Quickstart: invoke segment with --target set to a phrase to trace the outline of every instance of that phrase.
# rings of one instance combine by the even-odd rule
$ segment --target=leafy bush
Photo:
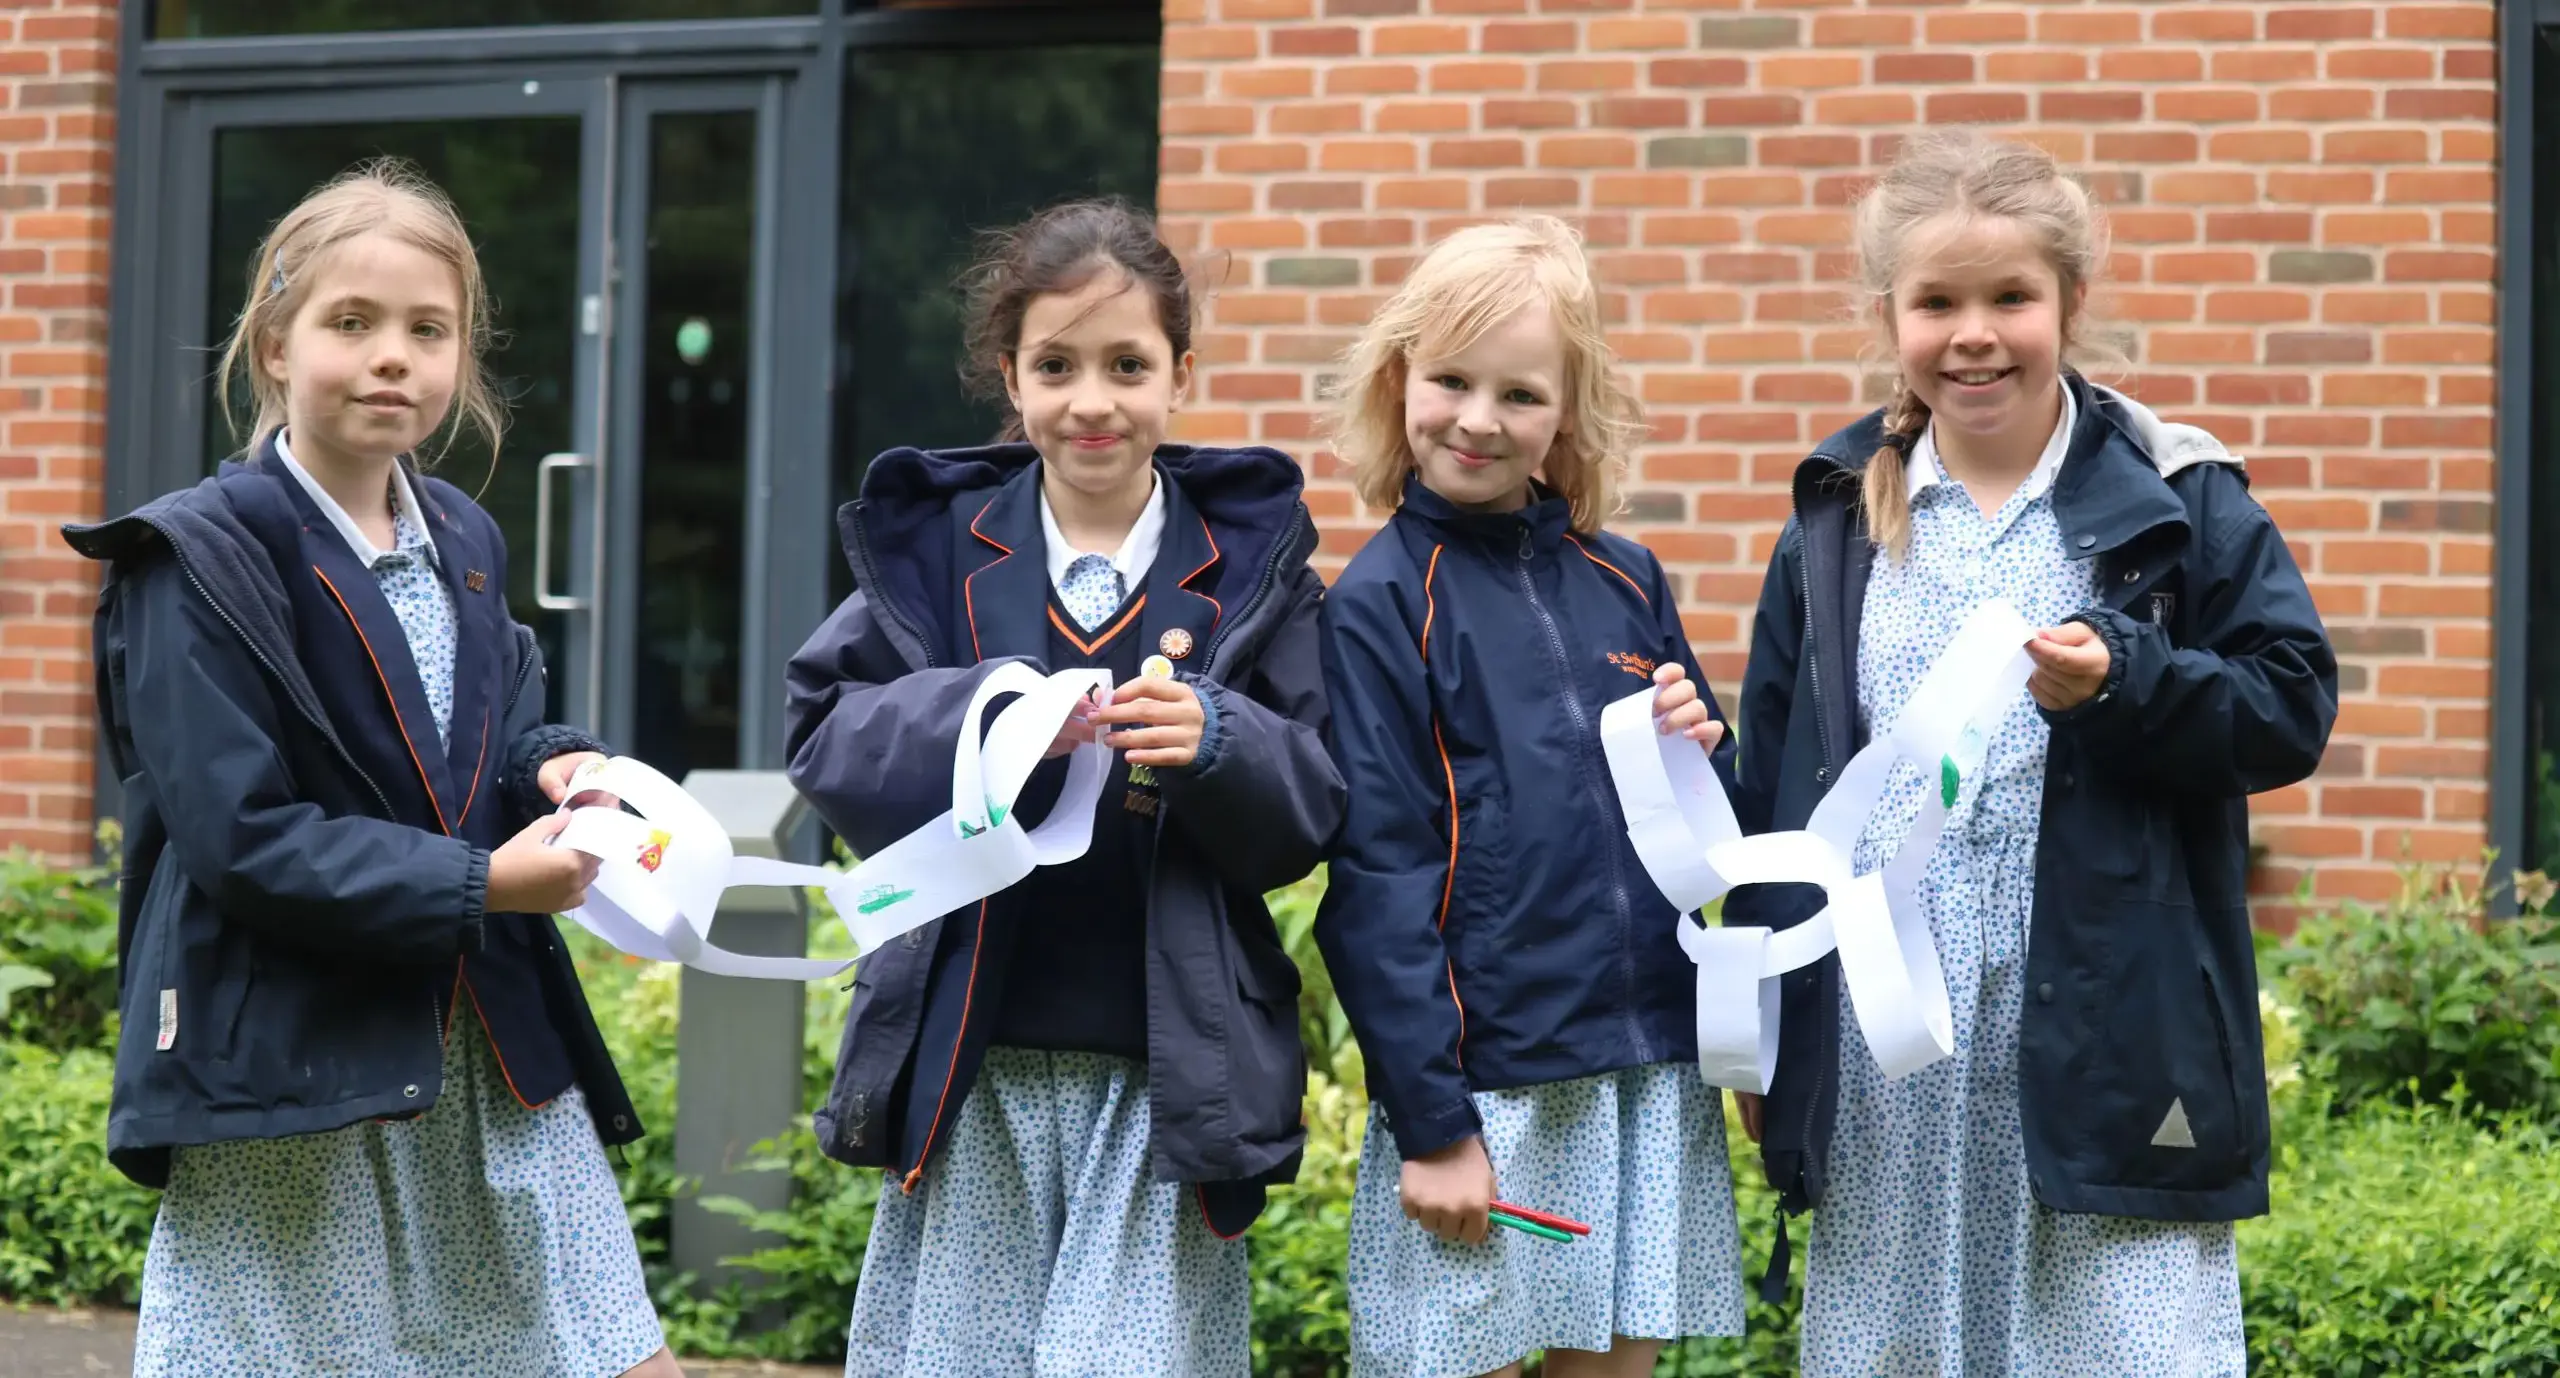
[[[132,1184],[107,1162],[104,1131],[112,1080],[111,1053],[92,1048],[59,1053],[36,1044],[0,1041],[0,1297],[58,1305],[103,1301],[134,1304],[158,1201],[157,1194]]]
[[[2304,1052],[2335,1090],[2334,1104],[2341,1109],[2403,1094],[2410,1084],[2429,1102],[2447,1103],[2459,1084],[2472,1105],[2483,1112],[2526,1111],[2560,1124],[2560,934],[2545,913],[2552,883],[2531,871],[2517,878],[2524,915],[2499,921],[2488,918],[2491,891],[2444,867],[2405,867],[2398,894],[2378,908],[2349,903],[2335,913],[2307,920],[2273,962],[2305,1013]]]
[[[2334,1117],[2315,1091],[2310,1113],[2289,1117],[2273,1175],[2272,1215],[2240,1226],[2241,1282],[2252,1373],[2274,1378],[2346,1378],[2408,1374],[2553,1374],[2560,1369],[2560,1206],[2560,1174],[2550,1166],[2560,1143],[2549,1128],[2512,1114],[2483,1125],[2454,1095],[2451,1105],[2372,1099],[2356,1112]]]
[[[117,899],[110,874],[103,869],[53,870],[20,850],[0,854],[0,1037],[58,1051],[112,1044],[116,1005]],[[101,826],[101,841],[114,851],[117,835],[113,822]]]

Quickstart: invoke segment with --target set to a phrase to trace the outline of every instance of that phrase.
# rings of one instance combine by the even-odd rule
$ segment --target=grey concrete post
[[[780,1210],[790,1202],[792,1184],[786,1173],[740,1171],[759,1141],[781,1136],[801,1111],[805,989],[794,983],[717,976],[686,968],[680,975],[677,1104],[674,1147],[677,1171],[701,1179],[700,1196],[732,1196],[762,1210]],[[806,805],[781,771],[696,770],[682,784],[723,827],[737,856],[783,857],[802,828]],[[804,956],[807,944],[807,906],[801,891],[759,887],[732,889],[724,898],[709,936],[722,947],[742,954]],[[719,1262],[777,1241],[748,1230],[743,1222],[706,1211],[693,1199],[676,1203],[672,1219],[672,1262],[697,1277],[697,1291],[708,1294],[740,1271]]]

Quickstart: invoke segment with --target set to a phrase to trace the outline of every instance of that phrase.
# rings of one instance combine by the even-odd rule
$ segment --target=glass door
[[[757,645],[763,581],[750,575],[767,509],[752,498],[769,466],[770,267],[780,78],[685,82],[576,75],[360,91],[197,95],[174,119],[157,282],[170,306],[161,320],[186,358],[149,430],[196,475],[239,451],[253,408],[215,395],[209,368],[242,304],[253,257],[270,226],[315,185],[373,156],[406,157],[451,194],[475,241],[491,294],[497,334],[488,361],[511,422],[501,448],[458,442],[433,469],[486,507],[507,536],[510,608],[538,634],[550,669],[548,710],[670,773],[740,764],[745,736],[771,729],[770,715],[741,709],[779,694],[779,660]]]

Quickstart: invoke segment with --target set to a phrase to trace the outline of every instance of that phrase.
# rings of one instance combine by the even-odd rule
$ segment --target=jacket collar
[[[1398,516],[1420,524],[1434,533],[1509,548],[1526,533],[1532,549],[1542,555],[1555,553],[1571,532],[1571,505],[1551,488],[1534,478],[1531,482],[1531,499],[1527,506],[1513,512],[1485,513],[1463,510],[1421,482],[1418,472],[1407,476]]]
[[[878,456],[866,472],[862,497],[838,512],[838,526],[859,587],[884,613],[880,625],[911,664],[967,664],[1008,644],[1044,649],[1048,587],[1037,512],[1036,450],[1025,443],[947,451],[893,450]],[[1186,627],[1199,647],[1208,640],[1197,620],[1206,612],[1212,635],[1251,618],[1274,570],[1305,557],[1313,537],[1300,496],[1305,476],[1295,460],[1269,447],[1225,448],[1160,445],[1154,460],[1167,507],[1162,547],[1146,576],[1149,615]],[[1160,575],[1170,575],[1180,597],[1156,593]],[[1207,670],[1205,646],[1195,651],[1190,668]]]
[[[2053,485],[2054,508],[2066,549],[2076,559],[2111,553],[2155,527],[2186,522],[2186,505],[2169,489],[2168,478],[2199,463],[2241,463],[2201,428],[2170,425],[2113,390],[2095,386],[2074,372],[2064,375],[2077,411],[2067,454]],[[1881,408],[1827,438],[1796,470],[1793,492],[1799,518],[1828,504],[1853,507],[1863,470],[1884,442]]]
[[[962,609],[970,651],[978,660],[1007,656],[1045,657],[1049,646],[1051,580],[1038,464],[1017,471],[972,519],[968,529],[978,548],[974,568],[964,552]],[[1160,465],[1157,490],[1163,509],[1157,552],[1146,570],[1134,608],[1148,650],[1182,662],[1206,645],[1224,610],[1218,599],[1199,589],[1224,561],[1207,522]]]

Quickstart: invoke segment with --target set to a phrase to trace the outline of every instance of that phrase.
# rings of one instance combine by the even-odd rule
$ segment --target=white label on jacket
[[[159,1018],[156,1045],[157,1050],[167,1051],[173,1048],[177,1033],[177,991],[173,988],[165,988],[159,992]]]

